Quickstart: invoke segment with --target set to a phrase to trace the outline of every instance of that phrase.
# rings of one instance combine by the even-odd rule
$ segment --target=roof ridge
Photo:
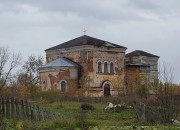
[[[136,50],[131,52],[127,54],[126,53],[126,57],[137,56],[143,56],[154,57],[158,57],[159,59],[159,56],[146,52],[142,50]]]
[[[59,58],[49,62],[41,67],[39,68],[43,68],[56,67],[78,67],[79,65],[71,60],[64,57],[60,58]]]
[[[87,45],[91,45],[99,47],[103,46],[111,48],[123,48],[127,49],[126,47],[113,43],[107,41],[92,37],[87,35],[84,35],[73,39],[60,44],[50,48],[46,49],[45,51],[57,49],[66,48],[77,46]]]

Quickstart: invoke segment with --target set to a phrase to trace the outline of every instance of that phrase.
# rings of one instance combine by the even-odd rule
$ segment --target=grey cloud
[[[131,8],[126,8],[124,5],[124,0],[120,1],[122,2],[117,1],[113,2],[114,3],[110,6],[109,7],[109,2],[105,0],[95,1],[88,1],[80,0],[76,1],[74,0],[70,2],[66,0],[52,0],[54,1],[46,0],[32,0],[28,1],[14,0],[15,1],[11,0],[7,2],[1,2],[0,10],[3,11],[10,11],[13,13],[22,13],[20,12],[26,13],[21,6],[24,5],[32,6],[37,8],[39,12],[48,13],[46,12],[53,13],[57,13],[65,15],[75,15],[84,19],[90,20],[92,19],[96,19],[100,21],[107,22],[117,22],[130,21],[145,20],[148,19],[144,17],[140,15],[139,16],[137,11],[133,12]]]
[[[144,9],[144,10],[148,9],[153,10],[151,9],[155,9],[159,7],[158,5],[152,2],[152,0],[127,0],[126,2],[127,6],[132,6],[139,9]]]

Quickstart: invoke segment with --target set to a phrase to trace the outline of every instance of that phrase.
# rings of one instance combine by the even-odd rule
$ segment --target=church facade
[[[117,96],[120,94],[125,94],[126,88],[125,82],[126,72],[125,74],[126,68],[126,47],[95,38],[85,35],[82,36],[58,45],[45,50],[46,54],[46,61],[47,63],[43,66],[39,68],[39,73],[41,81],[41,86],[43,90],[47,90],[55,88],[56,89],[63,93],[66,93],[72,96],[83,96],[81,95],[93,97],[112,96]]]

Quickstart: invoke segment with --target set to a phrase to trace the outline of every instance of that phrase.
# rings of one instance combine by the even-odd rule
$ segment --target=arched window
[[[111,61],[110,66],[110,73],[114,73],[114,65]]]
[[[104,73],[108,73],[108,63],[106,61],[104,64]]]
[[[62,92],[65,92],[66,91],[67,83],[67,82],[63,80],[63,81],[60,82],[60,88]]]
[[[103,81],[102,86],[104,92],[104,96],[111,96],[113,87],[112,83],[110,81],[106,80],[107,81]]]
[[[98,73],[102,73],[102,63],[100,62],[98,62]]]

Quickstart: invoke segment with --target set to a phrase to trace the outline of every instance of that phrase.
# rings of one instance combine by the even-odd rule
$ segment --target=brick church
[[[71,96],[87,96],[94,97],[113,96],[117,96],[120,94],[125,94],[127,90],[127,84],[133,82],[134,82],[135,78],[133,78],[133,75],[137,69],[141,71],[141,73],[146,74],[150,82],[154,82],[158,80],[158,61],[159,57],[157,56],[143,51],[137,50],[126,55],[126,47],[106,41],[85,35],[76,38],[45,50],[46,54],[46,64],[39,68],[39,73],[41,81],[40,85],[44,91],[54,88],[59,92],[68,94]]]

